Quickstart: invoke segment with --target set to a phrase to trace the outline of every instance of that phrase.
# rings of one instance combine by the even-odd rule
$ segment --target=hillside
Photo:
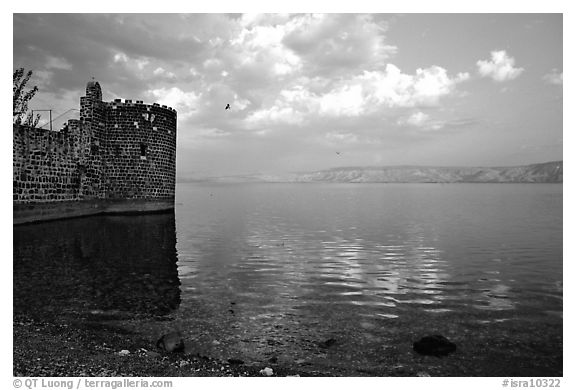
[[[445,167],[411,166],[371,167],[343,167],[311,172],[306,172],[278,175],[253,174],[229,176],[179,178],[177,182],[207,182],[230,183],[263,182],[328,182],[351,183],[563,183],[563,161],[551,162],[511,167]]]
[[[377,167],[349,167],[337,168],[307,173],[294,174],[282,181],[299,182],[339,182],[368,183],[380,182],[403,183],[455,183],[459,182],[468,183],[561,183],[563,179],[563,161],[557,161],[530,165],[510,167],[435,167],[413,166]],[[270,178],[262,177],[263,180],[269,181]]]

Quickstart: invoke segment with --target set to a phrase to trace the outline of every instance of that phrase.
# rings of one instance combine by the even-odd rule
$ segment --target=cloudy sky
[[[177,168],[179,177],[306,171],[341,166],[409,165],[476,166],[518,165],[562,159],[563,54],[562,49],[562,14],[113,14],[13,14],[13,68],[23,67],[35,71],[30,84],[40,88],[29,108],[53,109],[53,118],[78,107],[87,82],[93,77],[102,84],[104,100],[123,98],[168,105],[178,110],[178,137]],[[72,110],[55,121],[55,127],[78,114]],[[232,110],[223,110],[229,102]]]

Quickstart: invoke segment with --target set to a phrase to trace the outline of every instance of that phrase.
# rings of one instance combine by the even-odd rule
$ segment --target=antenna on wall
[[[80,110],[73,108],[71,108],[59,115],[54,118],[52,118],[52,111],[51,109],[45,110],[32,110],[32,115],[34,112],[35,111],[49,111],[50,113],[50,117],[49,122],[44,123],[43,125],[38,128],[42,128],[47,125],[45,124],[50,124],[50,130],[52,130],[52,123],[58,119],[72,111],[80,111]]]
[[[49,113],[49,119],[50,129],[52,132],[52,109],[42,109],[38,110],[32,110],[32,116],[34,116],[34,112],[44,112],[48,111]],[[46,123],[39,127],[41,128],[46,125]]]

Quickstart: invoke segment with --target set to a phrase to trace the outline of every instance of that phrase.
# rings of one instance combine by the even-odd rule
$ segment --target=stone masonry
[[[150,105],[137,101],[116,99],[112,102],[103,102],[101,87],[97,81],[87,83],[86,96],[80,98],[80,120],[70,120],[61,131],[52,131],[22,126],[13,126],[13,205],[27,205],[71,201],[110,200],[160,200],[174,203],[175,185],[176,141],[177,113],[174,109],[154,103]]]

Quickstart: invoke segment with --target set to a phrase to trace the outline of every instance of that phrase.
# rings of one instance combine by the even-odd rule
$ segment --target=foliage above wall
[[[35,95],[38,90],[37,85],[25,92],[26,85],[33,73],[30,69],[26,74],[24,68],[17,68],[13,74],[13,124],[22,124],[27,126],[36,127],[41,116],[38,113],[35,117],[32,113],[28,113],[28,104]]]

